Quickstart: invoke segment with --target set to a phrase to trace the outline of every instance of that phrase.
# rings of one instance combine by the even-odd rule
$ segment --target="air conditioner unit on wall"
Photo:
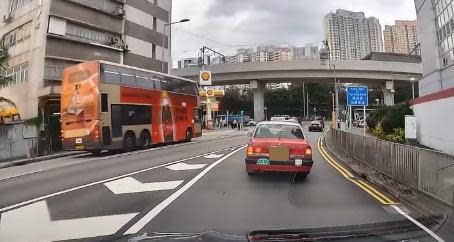
[[[115,37],[111,37],[110,39],[110,43],[108,43],[112,46],[116,46],[116,47],[120,46],[120,39]]]
[[[117,8],[113,13],[114,15],[123,17],[123,15],[124,17],[126,13],[124,9],[120,8]]]

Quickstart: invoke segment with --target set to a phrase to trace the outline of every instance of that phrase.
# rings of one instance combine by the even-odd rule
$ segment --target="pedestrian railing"
[[[336,150],[341,155],[362,163],[385,175],[411,187],[419,190],[451,205],[454,205],[454,157],[437,151],[401,144],[390,142],[376,138],[349,133],[338,129],[331,129],[327,136],[327,140]]]

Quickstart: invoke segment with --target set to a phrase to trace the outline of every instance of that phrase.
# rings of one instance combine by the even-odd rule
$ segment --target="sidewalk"
[[[82,151],[64,151],[57,153],[53,154],[44,156],[40,156],[32,158],[28,158],[10,161],[2,162],[0,162],[0,169],[14,166],[27,164],[42,161],[59,158],[69,156],[81,154],[86,153]]]

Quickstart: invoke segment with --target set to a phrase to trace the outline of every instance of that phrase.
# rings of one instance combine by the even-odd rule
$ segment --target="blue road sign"
[[[368,106],[368,88],[364,86],[348,86],[347,89],[347,105],[352,106]]]

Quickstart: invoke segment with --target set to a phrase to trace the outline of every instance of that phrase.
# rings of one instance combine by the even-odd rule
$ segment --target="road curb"
[[[16,166],[34,163],[53,159],[65,157],[82,154],[86,153],[87,152],[79,151],[68,151],[70,152],[66,152],[43,156],[33,158],[16,160],[0,164],[0,169]]]

